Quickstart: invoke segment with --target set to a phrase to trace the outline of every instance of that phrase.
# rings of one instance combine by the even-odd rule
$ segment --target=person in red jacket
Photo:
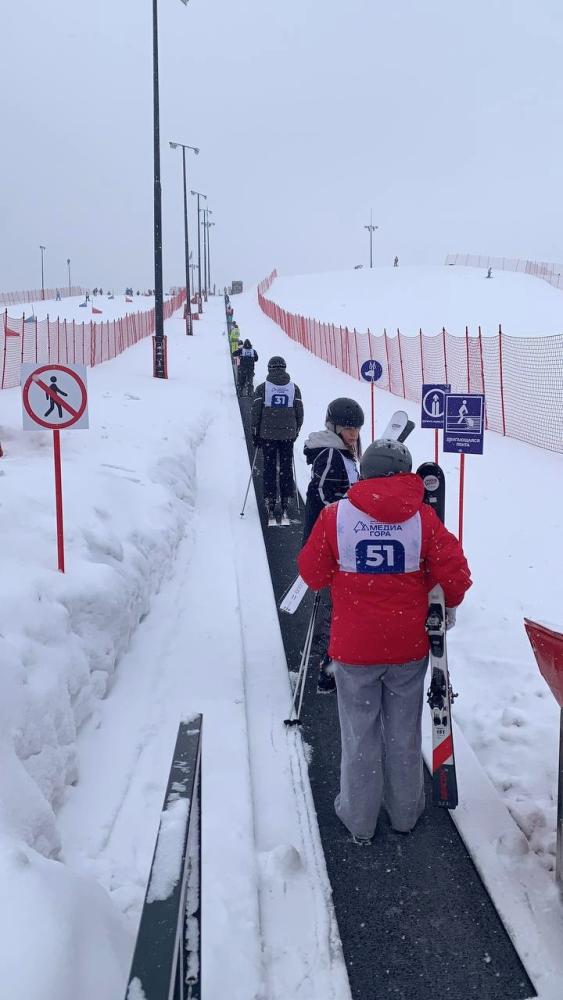
[[[446,529],[430,506],[423,503],[424,487],[421,478],[411,473],[412,461],[408,448],[394,440],[378,440],[368,447],[360,463],[360,481],[350,487],[347,497],[323,509],[298,559],[299,573],[314,591],[330,586],[333,605],[329,649],[335,668],[342,747],[340,792],[335,801],[336,813],[358,843],[371,842],[382,804],[395,832],[410,833],[425,808],[421,743],[421,722],[429,644],[425,627],[429,590],[438,583],[443,587],[449,626],[455,621],[455,612],[471,582],[468,565],[458,540]]]

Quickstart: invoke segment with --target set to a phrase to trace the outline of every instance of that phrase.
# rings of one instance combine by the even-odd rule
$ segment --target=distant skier
[[[255,364],[258,360],[258,355],[256,351],[252,346],[250,340],[245,339],[242,347],[238,347],[231,356],[238,361],[237,391],[239,396],[248,395],[252,395]]]
[[[335,800],[335,812],[358,844],[370,844],[383,803],[395,832],[408,833],[413,829],[425,808],[421,737],[421,721],[429,643],[425,628],[429,586],[440,584],[444,591],[449,625],[455,620],[455,611],[471,584],[469,569],[459,541],[443,526],[433,509],[423,502],[424,488],[421,478],[411,473],[412,459],[407,447],[397,441],[379,440],[368,447],[360,462],[360,481],[352,486],[347,497],[323,509],[298,559],[299,570],[306,583],[316,591],[330,585],[333,605],[329,651],[334,661],[341,735],[340,791]]]
[[[399,265],[399,260],[398,256],[395,256],[394,259],[394,263],[393,265],[396,269]]]
[[[360,430],[364,423],[364,412],[355,400],[343,397],[334,400],[328,405],[324,429],[310,434],[305,442],[304,453],[308,464],[312,466],[310,482],[307,491],[303,529],[303,545],[306,542],[321,511],[330,504],[344,498],[350,486],[357,481],[359,476],[358,463],[361,456]],[[312,652],[319,665],[317,689],[321,694],[336,690],[330,657],[327,653],[331,612],[330,593],[325,590],[318,611]]]
[[[240,331],[237,323],[235,321],[231,327],[229,331],[229,341],[231,353],[232,354],[236,351],[239,345],[240,335]]]
[[[56,289],[56,301],[61,301],[61,294],[59,289]]]
[[[489,266],[488,269],[486,277],[489,279],[492,278],[492,267]]]
[[[251,413],[251,424],[254,445],[262,448],[264,468],[264,498],[270,523],[275,519],[276,505],[280,502],[282,523],[287,522],[289,509],[295,490],[293,471],[293,446],[302,426],[304,413],[300,388],[291,379],[286,370],[286,361],[281,357],[275,356],[269,359],[267,379],[256,388]]]

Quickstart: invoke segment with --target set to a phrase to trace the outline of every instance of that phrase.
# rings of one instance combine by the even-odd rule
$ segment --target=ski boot
[[[271,500],[267,500],[265,503],[267,516],[268,516],[268,527],[277,526],[277,521],[275,515],[275,501]]]

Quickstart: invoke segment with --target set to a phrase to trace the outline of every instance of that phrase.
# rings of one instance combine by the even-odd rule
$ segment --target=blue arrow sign
[[[376,359],[369,359],[362,364],[361,369],[361,377],[368,382],[376,382],[381,378],[383,371],[382,365]]]
[[[422,388],[421,411],[421,428],[443,428],[444,424],[445,404],[445,395],[450,392],[450,385],[442,384],[423,384]]]
[[[448,394],[445,398],[446,407],[445,412],[443,448],[444,452],[475,454],[483,454],[485,403],[485,397],[481,394],[466,394]]]

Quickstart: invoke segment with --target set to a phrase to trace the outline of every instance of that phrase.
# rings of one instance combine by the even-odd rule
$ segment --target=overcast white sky
[[[168,150],[169,138],[202,147],[200,156],[189,161],[191,186],[208,193],[216,224],[212,232],[212,271],[220,286],[234,278],[257,280],[275,266],[283,273],[337,269],[368,262],[368,233],[362,228],[374,211],[376,263],[390,263],[396,252],[404,263],[440,263],[448,251],[466,251],[563,261],[563,5],[560,0],[385,0],[189,0],[159,0],[165,285],[183,281],[181,155]],[[88,285],[152,285],[152,0],[21,0],[8,6],[5,0],[0,63],[3,150],[0,159],[0,290],[40,286],[40,243],[46,244],[46,285],[66,283],[66,257],[72,260],[72,280]]]

